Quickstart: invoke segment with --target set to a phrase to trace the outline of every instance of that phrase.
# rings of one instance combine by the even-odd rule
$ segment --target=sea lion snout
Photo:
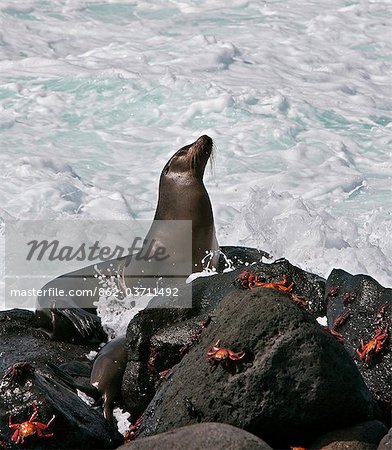
[[[212,154],[213,150],[213,139],[206,135],[201,135],[194,143],[190,145],[188,152],[188,158],[190,162],[190,168],[193,174],[203,179],[205,169],[207,162]]]
[[[192,156],[200,159],[201,158],[205,158],[205,163],[211,155],[213,150],[213,139],[206,135],[203,135],[197,139],[192,145],[191,143],[190,149]]]
[[[207,152],[207,151],[211,153],[213,146],[213,142],[212,138],[206,135],[202,135],[197,139],[193,145],[197,147],[199,152],[200,151]]]
[[[170,179],[173,175],[176,179],[179,174],[184,175],[187,177],[194,176],[202,180],[206,165],[213,152],[213,147],[214,147],[212,138],[206,135],[202,135],[194,142],[181,148],[172,156],[163,169],[161,176]]]

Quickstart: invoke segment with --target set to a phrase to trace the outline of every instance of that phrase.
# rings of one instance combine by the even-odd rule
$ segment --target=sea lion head
[[[178,150],[167,163],[163,169],[161,177],[168,178],[175,178],[183,176],[189,177],[190,176],[202,180],[204,175],[206,165],[213,152],[213,141],[208,135],[203,135],[197,139],[194,143],[185,146]]]

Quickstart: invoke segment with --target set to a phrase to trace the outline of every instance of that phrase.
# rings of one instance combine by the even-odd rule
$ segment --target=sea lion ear
[[[163,170],[162,172],[164,176],[165,175],[169,172],[169,166],[166,166]]]

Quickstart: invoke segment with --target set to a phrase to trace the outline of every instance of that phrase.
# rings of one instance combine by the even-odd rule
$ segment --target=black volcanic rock
[[[140,312],[130,323],[128,327],[126,344],[128,353],[128,363],[125,370],[122,386],[122,397],[127,408],[137,417],[142,413],[154,395],[156,385],[159,380],[159,372],[169,369],[180,361],[184,353],[184,348],[190,347],[195,340],[195,336],[201,333],[211,320],[215,320],[215,310],[221,301],[228,293],[239,292],[239,288],[234,284],[234,280],[245,270],[263,273],[267,278],[275,281],[282,280],[285,274],[289,282],[294,281],[293,292],[306,298],[309,302],[309,312],[315,316],[324,311],[324,280],[320,277],[304,271],[292,265],[286,260],[280,260],[270,264],[259,262],[265,253],[254,249],[230,247],[228,253],[230,259],[240,265],[244,260],[248,263],[253,257],[258,262],[251,265],[241,266],[234,271],[196,279],[192,284],[192,308],[155,308],[154,300],[150,303],[148,308]],[[153,369],[150,362],[154,351],[156,355]]]
[[[96,345],[84,345],[52,341],[45,333],[35,328],[36,323],[34,313],[26,310],[15,309],[13,310],[0,312],[0,379],[2,373],[10,366],[16,362],[21,361],[27,361],[37,364],[49,361],[57,365],[71,361],[79,361],[85,363],[90,363],[85,356],[92,350],[96,350]]]
[[[14,430],[8,429],[8,419],[11,415],[13,423],[20,423],[28,421],[33,411],[33,404],[37,405],[39,412],[37,420],[43,423],[47,423],[51,417],[55,415],[54,421],[48,430],[43,431],[44,434],[54,433],[54,436],[48,438],[36,436],[27,437],[25,442],[28,448],[41,449],[70,449],[74,448],[97,449],[115,448],[123,442],[122,436],[105,420],[100,412],[92,408],[79,398],[76,392],[65,383],[48,367],[42,366],[38,367],[32,366],[32,373],[22,382],[9,377],[0,382],[0,419],[1,429],[7,429],[8,437],[3,436],[3,440],[13,449],[13,444],[10,439]]]
[[[326,315],[325,284],[325,279],[317,275],[305,271],[293,265],[287,259],[280,259],[271,263],[264,263],[260,261],[261,257],[257,257],[259,250],[252,252],[248,249],[243,258],[247,264],[243,265],[235,264],[236,269],[234,271],[207,278],[199,278],[194,281],[192,285],[193,301],[193,307],[201,309],[215,308],[223,297],[229,293],[236,290],[233,285],[233,281],[244,271],[263,274],[271,281],[281,281],[285,275],[289,283],[294,282],[293,293],[304,298],[309,302],[308,307],[308,311],[315,317]],[[239,259],[242,254],[242,248],[238,247],[236,252],[231,247],[231,259],[235,259],[237,253]],[[255,260],[250,264],[250,255],[255,256]]]
[[[218,423],[202,423],[179,428],[165,433],[131,442],[120,447],[119,450],[187,450],[273,450],[267,444],[257,437],[241,429],[229,425]]]
[[[247,264],[263,263],[263,259],[271,259],[271,256],[267,253],[261,250],[254,248],[247,247],[229,246],[221,246],[220,249],[221,253],[219,263],[218,271],[221,272],[228,268],[235,269],[244,267]]]
[[[47,423],[54,413],[56,417],[52,425],[44,434],[55,433],[52,438],[27,437],[24,445],[28,448],[42,449],[105,448],[115,448],[123,442],[121,435],[104,420],[101,412],[90,407],[79,398],[72,377],[56,366],[72,362],[73,365],[92,366],[85,356],[95,347],[53,341],[44,333],[35,328],[34,313],[24,310],[0,311],[0,426],[1,432],[0,441],[4,442],[5,448],[19,448],[11,442],[12,430],[7,427],[10,414],[14,423],[27,421],[33,413],[33,402],[39,407],[38,421]],[[7,369],[17,363],[21,363],[16,372],[7,374]]]
[[[200,340],[189,352],[162,383],[145,413],[139,436],[144,437],[198,422],[223,422],[242,428],[260,437],[271,445],[280,448],[285,446],[305,444],[326,431],[377,417],[378,408],[353,362],[342,345],[331,335],[322,329],[309,313],[298,308],[288,295],[272,289],[259,288],[252,291],[235,290],[224,298],[214,312],[213,320],[201,335]],[[227,367],[222,363],[213,368],[206,358],[206,352],[220,338],[222,347],[247,353],[238,363],[232,362]]]
[[[369,342],[377,329],[377,313],[384,305],[384,310],[381,330],[387,326],[390,335],[392,331],[391,317],[392,313],[392,289],[383,288],[379,283],[369,276],[363,275],[352,275],[340,269],[334,269],[328,278],[326,286],[326,292],[328,303],[327,317],[329,326],[332,327],[338,315],[345,311],[349,312],[350,316],[346,322],[336,330],[344,336],[344,345],[356,363],[369,389],[385,407],[387,415],[390,417],[392,394],[392,355],[391,338],[387,339],[382,350],[371,358],[369,364],[359,358],[356,350],[361,350],[361,339],[365,344]]]
[[[247,270],[264,274],[273,281],[282,280],[283,276],[286,276],[287,280],[294,283],[293,289],[293,293],[304,298],[307,302],[308,300],[307,311],[315,317],[323,316],[326,314],[325,287],[325,279],[319,276],[301,269],[291,264],[288,260],[282,258],[269,264],[265,263],[259,263],[246,267]]]
[[[209,323],[216,307],[224,296],[237,289],[232,282],[241,271],[240,269],[228,273],[199,278],[192,282],[192,308],[154,308],[154,302],[135,316],[128,326],[126,345],[128,353],[128,363],[125,370],[122,386],[122,396],[125,406],[137,417],[143,412],[154,395],[157,382],[159,381],[159,372],[167,369],[178,363],[184,354],[180,350],[191,345],[194,335],[203,331],[203,327]],[[156,351],[153,371],[149,362],[152,351]]]

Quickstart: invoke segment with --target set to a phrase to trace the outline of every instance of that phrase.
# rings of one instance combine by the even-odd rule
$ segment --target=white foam
[[[129,429],[132,424],[128,419],[130,418],[130,414],[128,412],[124,412],[121,408],[116,408],[113,410],[113,414],[117,422],[117,426],[118,430],[121,434],[125,434]]]
[[[205,176],[214,209],[219,244],[256,246],[326,277],[333,266],[353,272],[368,273],[384,285],[392,286],[392,248],[390,234],[392,199],[390,62],[391,42],[387,2],[361,2],[349,4],[342,0],[320,3],[307,0],[282,0],[264,3],[244,1],[203,0],[191,5],[182,1],[90,1],[80,0],[44,2],[28,0],[19,5],[10,0],[1,2],[2,28],[0,39],[0,190],[1,218],[58,220],[63,218],[128,219],[153,218],[160,172],[171,153],[205,133],[211,135],[216,143],[215,174]],[[1,267],[4,261],[4,245],[0,239]]]

